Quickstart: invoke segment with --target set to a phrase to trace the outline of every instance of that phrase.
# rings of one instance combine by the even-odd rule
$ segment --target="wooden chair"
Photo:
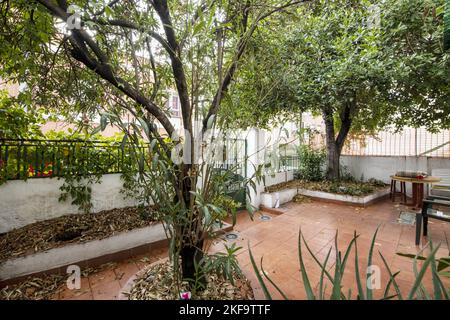
[[[433,205],[437,205],[440,209],[444,207],[445,208],[450,208],[450,201],[440,199],[432,198],[428,198],[423,200],[423,204],[421,213],[416,213],[416,235],[415,244],[418,245],[420,244],[420,240],[422,227],[423,222],[423,236],[427,236],[428,230],[428,219],[431,218],[443,221],[450,222],[450,212],[443,212],[439,213],[438,211],[433,209]]]

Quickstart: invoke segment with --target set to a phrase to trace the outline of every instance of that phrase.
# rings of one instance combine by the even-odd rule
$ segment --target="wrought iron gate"
[[[247,176],[247,139],[227,139],[224,144],[223,149],[223,161],[216,167],[219,169],[230,171],[232,172],[232,178],[226,187],[228,196],[232,197],[233,199],[241,204],[241,208],[245,208],[246,198],[246,188],[244,184],[244,181]]]

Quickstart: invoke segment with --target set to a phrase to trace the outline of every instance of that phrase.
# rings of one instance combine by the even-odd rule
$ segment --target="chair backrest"
[[[434,184],[434,186],[441,187],[449,187],[450,189],[450,169],[433,169],[432,172],[432,176],[434,176],[442,179],[441,180],[439,183]]]

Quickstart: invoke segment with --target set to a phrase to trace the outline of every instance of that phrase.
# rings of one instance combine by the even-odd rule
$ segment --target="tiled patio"
[[[338,243],[340,250],[344,251],[355,230],[360,234],[358,241],[359,262],[361,276],[365,273],[368,253],[372,236],[378,225],[380,227],[375,246],[374,264],[380,266],[382,282],[381,289],[373,291],[376,297],[380,297],[383,293],[388,276],[378,253],[380,250],[394,272],[402,270],[396,278],[403,292],[411,288],[414,278],[411,259],[398,256],[396,252],[409,253],[417,253],[421,248],[414,246],[415,226],[404,225],[397,222],[402,206],[386,201],[364,208],[314,201],[300,204],[291,203],[284,207],[284,213],[280,215],[273,215],[271,220],[262,222],[259,218],[260,214],[256,215],[254,221],[250,220],[246,212],[240,212],[238,222],[234,229],[238,232],[240,238],[236,242],[243,247],[238,256],[242,269],[253,284],[256,298],[264,298],[251,266],[248,251],[248,243],[258,263],[262,256],[264,269],[290,299],[306,299],[299,269],[298,254],[298,233],[300,227],[310,247],[323,261],[330,247],[334,245],[335,231],[339,230]],[[167,256],[167,250],[157,250],[146,255],[122,262],[82,280],[82,287],[79,291],[66,289],[54,298],[67,299],[115,299],[121,288],[132,275],[147,264]],[[445,243],[445,232],[450,239],[450,224],[430,219],[429,226],[429,237],[435,244],[442,243],[437,256],[448,255],[448,249]],[[351,254],[343,281],[346,293],[351,288],[355,299],[356,286],[354,276],[354,255]],[[310,255],[305,253],[305,265],[312,282],[317,286],[320,274],[320,269]],[[223,248],[224,241],[215,241],[209,251],[217,251]],[[425,286],[431,289],[431,274],[426,274]],[[281,298],[280,294],[270,287],[274,298]],[[331,252],[329,267],[334,264],[334,251]],[[450,287],[450,281],[444,279],[445,286]]]

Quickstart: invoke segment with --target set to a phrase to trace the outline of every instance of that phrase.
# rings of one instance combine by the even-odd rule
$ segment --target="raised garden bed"
[[[20,279],[26,276],[45,272],[48,273],[64,273],[64,268],[70,265],[75,264],[81,267],[89,266],[93,266],[110,261],[121,260],[149,250],[151,245],[159,245],[166,242],[166,236],[162,225],[158,223],[145,227],[127,231],[120,232],[103,239],[84,242],[69,243],[63,246],[55,247],[45,251],[41,251],[22,256],[9,258],[0,263],[0,281],[5,282],[12,279]]]
[[[168,300],[179,299],[179,292],[175,292],[176,285],[173,282],[172,272],[173,273],[172,267],[168,259],[161,262],[157,262],[140,271],[134,276],[129,279],[126,285],[122,288],[119,296],[119,300]],[[207,285],[206,289],[198,293],[190,299],[197,300],[254,300],[253,290],[249,281],[244,275],[233,274],[234,284],[220,276],[215,274],[207,274]],[[187,289],[186,284],[182,282],[180,290],[185,292]]]
[[[267,187],[266,190],[262,195],[262,199],[261,203],[264,207],[273,208],[290,201],[298,194],[317,199],[334,202],[340,202],[352,204],[360,206],[365,206],[389,194],[389,189],[384,183],[374,180],[366,182],[346,182],[334,183],[329,181],[315,182],[300,180],[294,180],[287,182]]]
[[[39,276],[31,276],[17,283],[10,285],[8,285],[0,289],[0,300],[47,300],[54,299],[58,293],[64,291],[67,278],[67,274],[44,274]],[[82,277],[87,277],[92,274],[114,267],[117,263],[107,263],[94,268],[84,268],[81,272]]]
[[[75,214],[67,215],[30,224],[21,228],[15,229],[0,236],[0,263],[10,258],[19,257],[52,249],[71,244],[88,242],[94,240],[101,240],[122,232],[146,227],[158,223],[149,218],[150,214],[142,209],[133,207],[119,209],[107,210],[96,213],[84,214]],[[144,210],[151,210],[149,207]]]
[[[146,208],[146,211],[132,207],[133,208],[115,209],[92,214],[77,214],[64,216],[31,224],[22,228],[13,230],[0,236],[0,284],[18,280],[30,275],[42,273],[65,273],[64,268],[69,265],[74,264],[82,266],[94,266],[111,261],[121,260],[148,251],[151,246],[159,246],[167,242],[166,234],[162,224],[150,219],[149,217],[156,217],[156,213],[150,212],[151,208]],[[228,223],[217,224],[216,232],[223,232],[233,228]]]

